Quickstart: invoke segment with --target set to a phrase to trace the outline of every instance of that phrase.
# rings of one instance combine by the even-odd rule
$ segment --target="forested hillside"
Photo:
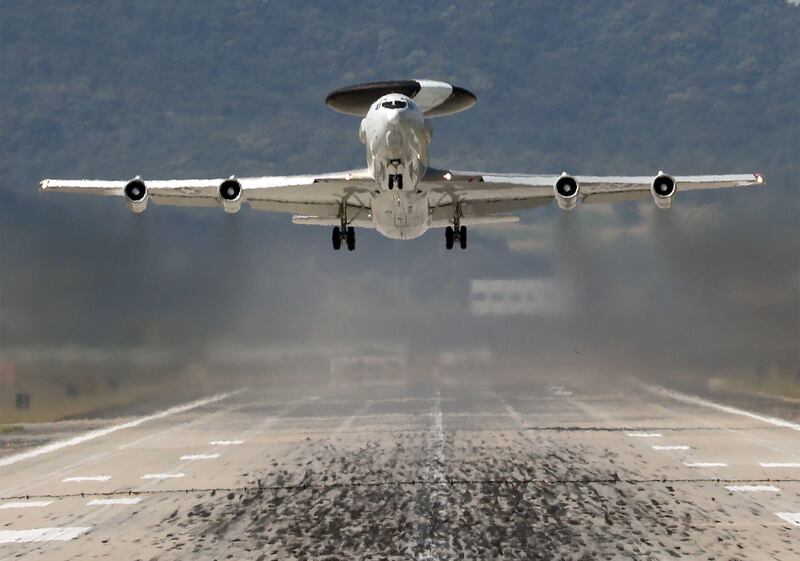
[[[685,349],[678,360],[722,366],[745,359],[758,364],[797,359],[798,307],[798,167],[800,108],[800,8],[784,1],[538,2],[194,2],[190,0],[82,3],[3,0],[0,11],[0,345],[184,345],[389,339],[427,347],[478,344],[555,353],[594,348],[595,357],[674,358],[665,347]],[[550,208],[526,214],[523,226],[474,233],[468,254],[446,255],[438,231],[402,245],[365,232],[354,255],[332,255],[327,230],[290,226],[287,217],[154,207],[142,216],[129,216],[121,201],[37,194],[36,184],[43,177],[215,176],[326,171],[364,165],[356,120],[330,111],[323,102],[326,92],[350,83],[395,78],[430,78],[450,81],[476,92],[479,102],[470,112],[434,121],[433,161],[437,164],[496,171],[598,173],[764,172],[771,184],[760,192],[684,195],[668,218],[641,204],[580,210],[565,218]],[[577,285],[579,312],[562,319],[523,318],[496,322],[466,317],[469,278],[556,277],[567,274]],[[665,336],[669,346],[649,345],[648,332]]]

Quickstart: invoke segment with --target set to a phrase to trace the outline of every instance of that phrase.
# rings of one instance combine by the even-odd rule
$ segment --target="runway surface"
[[[30,449],[0,456],[0,558],[5,559],[500,559],[800,559],[800,426],[794,418],[778,418],[631,381],[591,386],[573,381],[545,381],[497,389],[467,387],[457,383],[433,383],[423,387],[344,388],[308,387],[306,392],[248,389],[188,403],[145,416],[121,419]]]

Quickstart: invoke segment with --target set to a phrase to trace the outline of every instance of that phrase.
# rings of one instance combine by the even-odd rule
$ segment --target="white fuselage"
[[[428,190],[420,188],[420,179],[424,176],[428,166],[428,145],[431,139],[431,129],[422,112],[412,99],[400,94],[389,94],[374,102],[361,123],[359,134],[361,142],[366,146],[367,165],[377,183],[371,199],[372,219],[377,231],[392,239],[412,239],[420,236],[429,228],[430,220]]]

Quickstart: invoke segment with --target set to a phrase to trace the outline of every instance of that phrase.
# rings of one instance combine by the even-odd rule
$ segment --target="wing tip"
[[[39,182],[39,190],[42,191],[46,190],[49,186],[49,179],[45,179]]]
[[[763,174],[759,172],[754,172],[753,174],[755,181],[756,184],[761,185],[766,185],[767,181]]]

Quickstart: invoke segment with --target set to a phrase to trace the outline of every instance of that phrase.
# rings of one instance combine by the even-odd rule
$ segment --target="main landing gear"
[[[458,240],[461,249],[467,249],[467,230],[466,226],[460,226],[455,229],[450,226],[446,226],[445,233],[446,249],[450,250],[454,247],[454,242]]]
[[[332,238],[333,250],[340,250],[343,241],[345,241],[347,249],[352,252],[355,248],[355,229],[351,226],[344,226],[340,227],[338,226],[333,228]]]

